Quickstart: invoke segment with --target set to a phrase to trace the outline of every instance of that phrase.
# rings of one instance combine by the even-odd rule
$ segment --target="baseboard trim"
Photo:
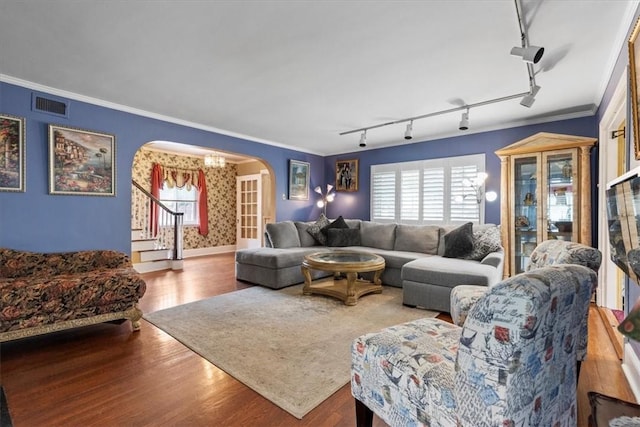
[[[237,246],[233,245],[228,245],[224,246],[220,246],[203,248],[189,249],[185,249],[183,252],[183,257],[188,258],[202,256],[218,254],[224,253],[235,252]]]
[[[636,401],[640,402],[640,359],[631,345],[627,341],[624,346],[624,357],[622,365],[623,370],[636,399]]]

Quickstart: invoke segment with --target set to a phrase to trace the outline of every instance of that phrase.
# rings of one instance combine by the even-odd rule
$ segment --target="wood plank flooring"
[[[301,420],[296,419],[185,347],[171,337],[144,320],[140,333],[132,333],[128,322],[119,325],[103,324],[0,344],[0,382],[4,388],[14,426],[156,426],[160,425],[205,426],[355,426],[355,409],[348,384]],[[232,253],[185,260],[184,270],[144,274],[148,289],[140,304],[143,312],[150,312],[245,288],[249,285],[235,280]],[[590,315],[589,356],[583,365],[579,386],[579,426],[586,426],[589,410],[586,392],[592,390],[630,401],[634,399],[604,325],[594,306]],[[383,422],[375,417],[373,426],[384,426]],[[442,315],[443,319],[451,321],[448,315]]]

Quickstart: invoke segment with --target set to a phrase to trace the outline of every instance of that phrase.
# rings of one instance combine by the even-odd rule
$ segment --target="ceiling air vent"
[[[32,97],[32,110],[46,113],[64,117],[68,117],[68,103],[63,101],[51,99],[34,93]]]

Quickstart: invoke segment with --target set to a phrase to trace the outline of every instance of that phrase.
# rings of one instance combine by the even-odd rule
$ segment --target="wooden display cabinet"
[[[591,245],[591,191],[590,152],[597,140],[593,138],[547,133],[538,133],[494,152],[501,158],[501,220],[502,242],[505,249],[505,278],[524,271],[529,263],[531,253],[538,243],[550,239],[559,239]]]

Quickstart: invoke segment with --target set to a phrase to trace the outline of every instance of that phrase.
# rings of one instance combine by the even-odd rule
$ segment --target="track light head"
[[[540,89],[540,86],[534,85],[533,85],[530,90],[529,94],[525,95],[522,99],[520,103],[523,106],[529,108],[532,106],[535,101],[535,97]]]
[[[463,112],[461,118],[459,125],[459,130],[468,130],[469,126],[469,113],[467,109],[467,112]]]
[[[526,47],[513,47],[510,53],[513,55],[522,57],[524,61],[529,63],[536,64],[539,62],[543,55],[544,51],[544,47],[532,46]]]
[[[360,141],[359,143],[359,147],[366,147],[366,138],[367,140],[366,133],[366,129],[361,135]]]
[[[405,139],[408,140],[412,139],[412,127],[413,121],[411,121],[407,124],[406,129],[404,136]]]

